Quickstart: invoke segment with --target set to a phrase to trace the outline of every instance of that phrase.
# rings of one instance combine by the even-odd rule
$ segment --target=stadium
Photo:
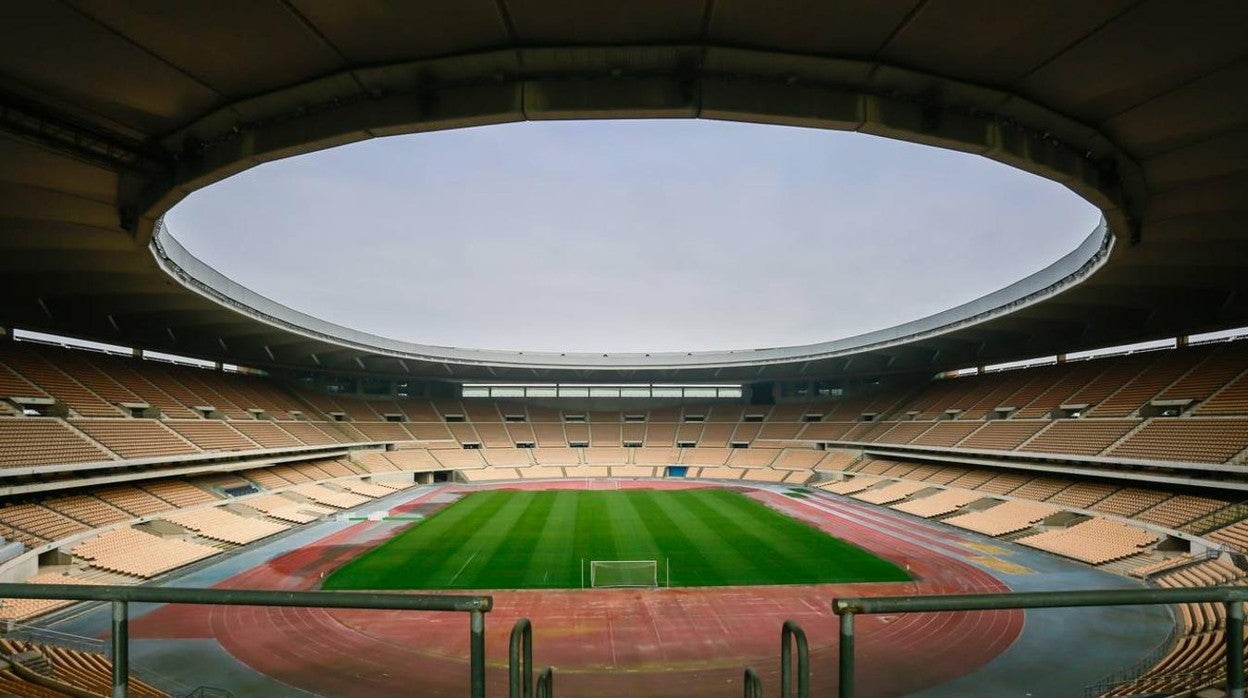
[[[950,4],[912,0],[638,0],[629,3],[526,0],[348,4],[307,0],[229,3],[89,2],[8,2],[0,13],[0,588],[0,696],[812,696],[1244,696],[1244,609],[1248,587],[1248,267],[1248,6],[1230,0]],[[190,251],[164,217],[182,200],[255,167],[378,138],[523,122],[691,118],[853,132],[978,156],[1057,183],[1100,211],[1101,222],[1055,262],[989,294],[904,324],[815,343],[746,350],[637,352],[509,351],[402,341],[322,319],[270,299]],[[337,243],[368,246],[364,222]]]

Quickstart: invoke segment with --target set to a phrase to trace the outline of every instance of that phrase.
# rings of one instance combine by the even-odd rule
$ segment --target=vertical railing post
[[[854,698],[854,615],[851,611],[846,610],[841,612],[840,619],[839,650],[839,698]]]
[[[747,667],[744,671],[743,681],[744,685],[743,690],[743,694],[744,698],[763,698],[761,681],[756,672],[752,667]]]
[[[112,698],[126,698],[128,691],[129,670],[128,635],[128,605],[126,601],[114,600],[112,604],[112,634],[111,638],[112,682]]]
[[[1245,698],[1244,645],[1244,622],[1245,618],[1243,601],[1227,601],[1226,606],[1226,645],[1227,679],[1228,694],[1229,698]]]
[[[477,609],[470,612],[470,689],[472,698],[485,698],[485,616],[483,611]]]
[[[799,698],[810,698],[809,677],[809,649],[804,631],[794,620],[786,620],[782,627],[781,666],[781,698],[791,698],[792,684],[792,646],[796,641],[797,649],[797,689]]]
[[[532,698],[533,689],[532,670],[532,629],[530,621],[526,618],[520,618],[516,622],[511,633],[509,648],[509,698]]]
[[[536,693],[536,698],[553,698],[553,668],[548,667],[541,672],[538,679]]]

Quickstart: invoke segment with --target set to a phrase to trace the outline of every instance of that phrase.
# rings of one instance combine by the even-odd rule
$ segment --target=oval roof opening
[[[604,352],[697,351],[801,345],[847,337],[927,316],[998,290],[1048,265],[1076,247],[1098,223],[1100,211],[1054,182],[976,156],[853,133],[697,120],[532,122],[378,139],[262,165],[195,193],[167,214],[170,232],[201,260],[256,292],[316,317],[377,335],[429,345],[528,351]]]

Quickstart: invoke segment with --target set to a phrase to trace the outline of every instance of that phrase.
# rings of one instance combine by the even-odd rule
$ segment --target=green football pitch
[[[415,589],[549,589],[589,587],[589,560],[655,560],[659,585],[666,585],[670,561],[670,586],[718,586],[898,581],[910,579],[899,567],[737,493],[722,489],[689,490],[537,491],[496,490],[473,493],[332,572],[323,588],[353,590]]]

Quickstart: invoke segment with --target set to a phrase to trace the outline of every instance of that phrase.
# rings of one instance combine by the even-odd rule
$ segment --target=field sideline
[[[710,488],[689,490],[557,491],[494,490],[473,493],[329,574],[323,589],[564,589],[582,586],[582,560],[659,560],[660,585],[665,582],[665,561],[671,559],[671,586],[717,586],[902,581],[910,579],[899,567],[730,490]]]

